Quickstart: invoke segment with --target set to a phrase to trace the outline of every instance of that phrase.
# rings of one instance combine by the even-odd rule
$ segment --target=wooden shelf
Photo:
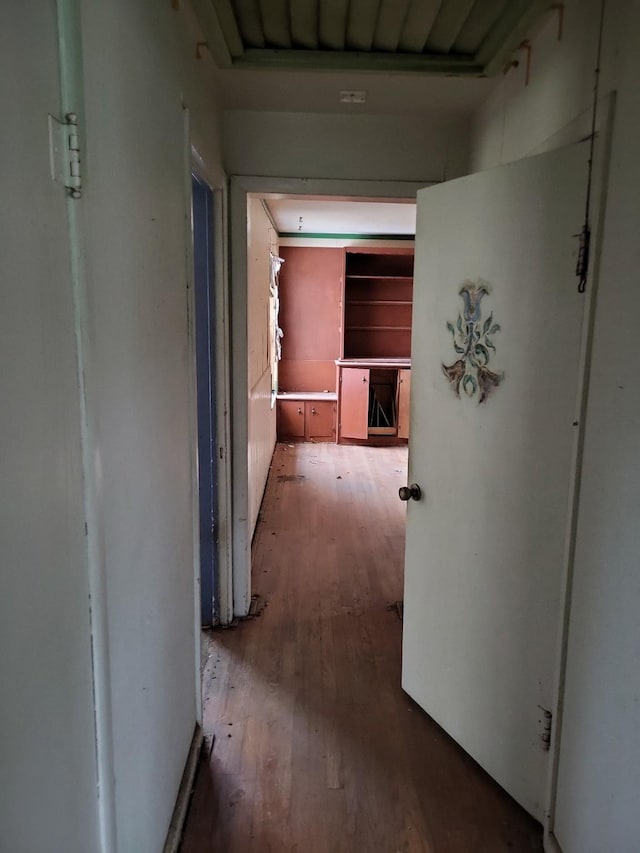
[[[343,356],[347,358],[384,357],[398,358],[410,356],[412,326],[413,254],[409,251],[398,253],[388,250],[371,253],[364,251],[352,254],[347,248],[345,256],[344,296],[343,309]]]
[[[412,300],[396,300],[374,299],[350,299],[348,297],[346,303],[347,307],[351,305],[380,306],[412,306]]]
[[[356,274],[346,273],[346,279],[355,279],[360,280],[364,279],[373,280],[386,280],[413,281],[413,275],[393,275],[365,274]]]
[[[276,400],[312,401],[319,402],[328,400],[329,401],[337,401],[337,393],[333,392],[319,391],[321,392],[280,391],[276,396]]]
[[[386,358],[374,357],[372,358],[356,358],[340,359],[336,360],[336,365],[343,367],[380,368],[403,369],[410,369],[411,365],[411,359],[404,357]]]
[[[376,326],[370,325],[364,326],[346,326],[346,331],[399,331],[403,332],[406,331],[410,332],[412,327],[410,326],[400,326],[378,325]]]

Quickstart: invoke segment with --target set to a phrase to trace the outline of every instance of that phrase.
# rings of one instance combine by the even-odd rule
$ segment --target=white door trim
[[[214,276],[212,285],[215,302],[215,362],[217,469],[217,567],[218,571],[217,608],[219,621],[223,625],[229,624],[233,618],[230,583],[232,574],[231,559],[231,542],[228,533],[231,522],[231,456],[229,443],[230,433],[229,332],[228,288],[224,285],[228,280],[228,242],[226,177],[220,171],[209,166],[192,140],[189,123],[189,111],[185,107],[185,192],[186,202],[185,219],[187,235],[187,265],[189,325],[189,346],[191,395],[191,443],[193,520],[196,657],[198,696],[200,689],[200,587],[197,440],[196,352],[195,345],[192,226],[191,217],[191,193],[192,175],[194,171],[212,189],[214,208]]]
[[[227,189],[217,170],[210,169],[191,139],[187,126],[187,143],[188,151],[186,177],[188,187],[186,219],[188,235],[187,246],[187,273],[189,284],[189,346],[193,387],[191,410],[191,426],[193,447],[197,448],[197,419],[195,385],[195,346],[192,227],[191,220],[191,177],[193,170],[212,189],[214,206],[214,277],[212,285],[215,302],[215,352],[217,499],[217,611],[220,624],[227,625],[232,621],[233,611],[230,585],[232,574],[231,538],[228,534],[231,521],[231,456],[229,444],[230,434],[229,330],[229,307],[228,290],[224,283],[228,281],[228,258]],[[196,589],[196,618],[198,685],[200,681],[199,667],[200,625],[198,494],[197,452],[192,452],[192,481],[194,485],[194,550]]]

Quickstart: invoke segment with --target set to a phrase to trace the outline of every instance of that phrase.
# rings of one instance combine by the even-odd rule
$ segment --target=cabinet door
[[[368,439],[369,369],[353,368],[342,368],[342,380],[340,384],[340,436],[346,438]]]
[[[279,438],[289,437],[292,438],[304,438],[305,432],[305,427],[304,402],[292,400],[277,400],[277,433]]]
[[[307,436],[309,438],[330,438],[334,436],[335,431],[334,420],[335,406],[333,402],[329,401],[310,401],[305,403],[305,417]]]
[[[409,435],[410,394],[411,380],[411,371],[408,369],[403,369],[398,371],[398,391],[397,414],[397,432],[398,438],[403,438],[408,439]]]

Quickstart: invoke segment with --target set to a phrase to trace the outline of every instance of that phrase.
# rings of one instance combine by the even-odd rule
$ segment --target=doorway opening
[[[257,420],[253,400],[264,398],[251,385],[247,368],[250,347],[255,340],[250,331],[252,309],[247,284],[252,254],[249,250],[251,223],[251,207],[254,202],[259,206],[262,198],[295,196],[350,201],[413,201],[418,189],[425,186],[424,182],[356,181],[313,179],[264,178],[240,176],[232,178],[230,183],[231,289],[230,298],[233,357],[231,369],[233,421],[232,428],[232,445],[240,451],[234,455],[233,496],[233,611],[239,617],[248,614],[251,604],[251,542],[255,517],[250,510],[251,501],[256,499],[250,490],[257,487],[261,497],[276,436],[275,425],[275,411],[270,410],[265,418],[258,417],[258,422],[271,430],[263,477],[250,476],[250,455],[242,450],[258,446],[250,439],[250,430]],[[266,307],[261,316],[266,320]]]
[[[397,496],[396,477],[402,486],[406,480],[411,366],[411,342],[413,267],[416,208],[414,201],[295,195],[265,194],[259,199],[269,226],[271,255],[275,244],[280,266],[276,292],[279,309],[269,333],[277,341],[276,448],[274,460],[281,468],[285,452],[300,444],[339,444],[346,478],[357,465],[349,463],[349,446],[370,447],[377,453],[377,474],[388,469],[388,488]],[[300,466],[308,455],[311,463],[324,464],[315,450],[299,448],[295,455]],[[393,604],[402,615],[402,552],[397,560],[400,581]],[[251,215],[248,236],[250,255],[259,238]],[[349,499],[343,510],[348,514],[354,507]],[[320,506],[326,496],[313,492]],[[398,448],[399,454],[386,453],[383,448]],[[249,281],[250,298],[255,286]],[[253,535],[258,534],[259,517]]]
[[[248,536],[253,537],[276,437],[279,442],[336,443],[340,445],[405,446],[408,438],[413,252],[415,225],[415,202],[410,197],[398,199],[271,193],[251,194],[247,197],[247,358],[248,392],[247,447],[249,522]],[[268,280],[268,261],[278,259],[279,275]],[[267,356],[275,340],[279,357],[275,364]],[[278,315],[268,308],[275,287]],[[275,412],[268,406],[267,391],[275,392]]]

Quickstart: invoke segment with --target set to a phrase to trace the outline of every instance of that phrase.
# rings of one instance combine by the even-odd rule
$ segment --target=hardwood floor
[[[541,830],[400,688],[401,623],[394,603],[402,598],[404,506],[397,498],[398,487],[406,482],[406,449],[302,444],[277,445],[254,545],[253,588],[267,603],[261,615],[232,629],[211,634],[205,677],[205,727],[217,737],[209,765],[202,761],[181,848],[183,853],[477,853],[542,851]]]

